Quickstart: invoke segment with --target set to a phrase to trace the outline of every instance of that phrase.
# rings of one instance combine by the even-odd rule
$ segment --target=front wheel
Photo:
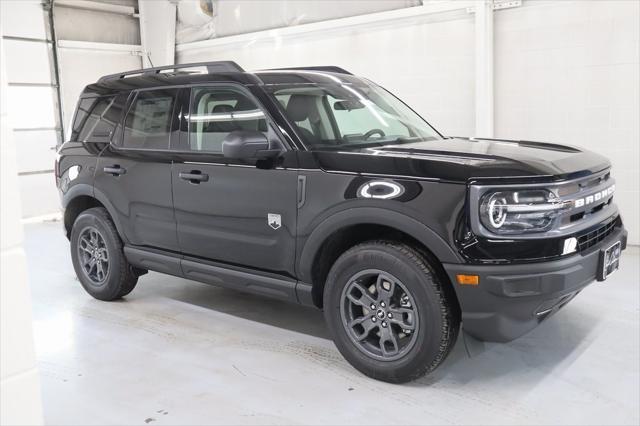
[[[124,256],[122,243],[114,224],[105,208],[95,207],[81,213],[74,222],[70,237],[72,262],[77,276],[83,287],[90,295],[99,300],[110,301],[123,297],[133,290],[137,282],[138,277]]]
[[[405,244],[382,241],[362,243],[350,249],[338,258],[328,275],[324,291],[324,306],[325,318],[336,345],[344,357],[358,370],[373,378],[390,382],[401,383],[415,379],[435,369],[446,357],[456,340],[459,327],[459,314],[455,300],[424,256]]]

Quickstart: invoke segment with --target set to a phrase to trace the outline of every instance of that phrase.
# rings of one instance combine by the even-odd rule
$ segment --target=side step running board
[[[301,284],[304,295],[301,301],[297,294],[298,281],[291,279],[277,278],[240,270],[232,269],[208,263],[191,260],[174,255],[166,254],[134,247],[124,246],[124,252],[128,262],[137,267],[223,287],[271,297],[296,303],[310,304],[311,300],[307,293],[311,292],[308,284]]]

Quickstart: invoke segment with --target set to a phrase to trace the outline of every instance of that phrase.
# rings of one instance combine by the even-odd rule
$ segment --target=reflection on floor
[[[408,385],[391,385],[364,378],[344,361],[329,339],[320,311],[153,273],[144,276],[132,294],[120,302],[104,303],[90,298],[76,281],[69,257],[69,247],[58,222],[26,225],[27,251],[34,309],[36,346],[43,391],[46,424],[433,424],[639,424],[639,334],[639,249],[626,250],[621,269],[606,282],[590,286],[561,311],[531,333],[509,344],[488,344],[477,354],[468,358],[461,338],[444,365],[431,375]]]

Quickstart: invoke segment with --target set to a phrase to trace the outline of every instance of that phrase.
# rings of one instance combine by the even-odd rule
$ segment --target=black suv
[[[436,368],[452,349],[462,322],[466,332],[482,340],[507,341],[524,334],[562,307],[592,281],[606,279],[618,266],[621,251],[626,247],[626,232],[613,198],[615,188],[608,159],[576,147],[527,141],[444,137],[386,89],[337,67],[312,67],[246,72],[233,62],[213,62],[147,69],[106,76],[84,89],[77,106],[70,139],[59,149],[55,173],[64,208],[64,226],[70,241],[74,268],[85,290],[99,300],[113,300],[131,293],[139,276],[150,270],[322,308],[329,329],[341,354],[362,373],[391,383],[412,380]]]

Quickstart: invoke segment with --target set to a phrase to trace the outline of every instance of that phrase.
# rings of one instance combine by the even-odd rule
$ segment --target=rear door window
[[[176,101],[177,89],[164,89],[162,90],[151,90],[138,92],[129,110],[125,120],[124,138],[123,145],[126,148],[141,149],[168,149],[170,137],[172,119],[172,114]]]

